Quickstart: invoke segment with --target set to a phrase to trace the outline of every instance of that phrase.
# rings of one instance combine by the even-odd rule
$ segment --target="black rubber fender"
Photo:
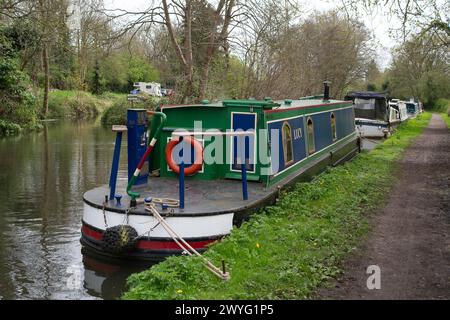
[[[135,249],[138,237],[138,233],[134,228],[129,225],[118,225],[113,227],[107,228],[103,234],[102,239],[102,246],[103,250],[113,253],[122,253],[129,252]]]

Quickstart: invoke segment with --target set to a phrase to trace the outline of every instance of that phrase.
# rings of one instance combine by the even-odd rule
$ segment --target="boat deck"
[[[185,209],[169,208],[167,213],[161,212],[162,215],[180,216],[201,216],[222,214],[232,212],[244,211],[249,208],[260,207],[259,204],[271,199],[278,191],[278,187],[265,188],[262,183],[248,181],[248,200],[244,201],[242,194],[242,182],[238,180],[220,180],[216,181],[194,180],[186,180],[185,201]],[[140,192],[142,199],[147,197],[179,199],[178,181],[172,178],[150,177],[147,185],[133,187],[133,191]],[[117,183],[116,193],[122,194],[121,206],[117,206],[115,198],[107,203],[106,210],[123,213],[129,208],[130,198],[126,193],[126,181],[120,179]],[[84,201],[89,204],[98,208],[102,208],[105,196],[109,194],[109,189],[108,184],[88,191],[84,195]],[[148,214],[145,210],[143,204],[140,204],[129,213],[133,214]]]

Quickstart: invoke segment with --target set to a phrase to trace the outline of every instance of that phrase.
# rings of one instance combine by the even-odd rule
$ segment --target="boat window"
[[[307,122],[307,126],[308,144],[308,150],[309,154],[311,154],[315,152],[315,148],[314,133],[314,127],[313,120],[310,118],[308,118]]]
[[[291,128],[288,122],[283,123],[282,132],[282,136],[283,144],[284,156],[285,166],[290,165],[293,161],[293,144],[292,133]]]
[[[332,112],[330,117],[331,125],[332,135],[332,139],[334,142],[337,138],[336,120],[335,116],[334,112],[333,114]]]
[[[152,89],[152,86],[151,85],[147,85],[146,88],[147,89]]]

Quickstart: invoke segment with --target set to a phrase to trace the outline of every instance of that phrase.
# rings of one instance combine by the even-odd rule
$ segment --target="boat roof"
[[[238,106],[261,107],[264,109],[280,109],[280,110],[284,109],[308,107],[321,106],[332,104],[349,103],[349,101],[335,100],[331,100],[325,101],[322,99],[307,99],[301,98],[297,100],[286,99],[282,100],[276,100],[274,101],[268,98],[264,100],[256,100],[252,99],[244,100],[239,100],[235,99],[231,100],[225,100],[213,103],[210,103],[206,100],[201,103],[194,104],[176,105],[162,105],[161,109],[173,108],[196,107],[202,107],[221,108],[233,106]]]
[[[281,105],[278,109],[301,108],[302,107],[321,106],[329,104],[349,103],[349,101],[335,100],[331,100],[325,101],[322,99],[311,99],[307,100],[280,100],[274,101],[279,104]]]
[[[388,94],[386,93],[375,92],[369,91],[357,91],[359,92],[353,91],[355,92],[350,92],[346,95],[346,99],[362,98],[363,99],[384,99],[388,98]]]

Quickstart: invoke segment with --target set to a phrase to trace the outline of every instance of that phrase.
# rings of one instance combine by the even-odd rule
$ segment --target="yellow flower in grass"
[[[261,246],[259,243],[256,243],[256,246],[259,250]]]
[[[183,292],[183,290],[179,289],[175,292],[178,294],[182,294]]]

